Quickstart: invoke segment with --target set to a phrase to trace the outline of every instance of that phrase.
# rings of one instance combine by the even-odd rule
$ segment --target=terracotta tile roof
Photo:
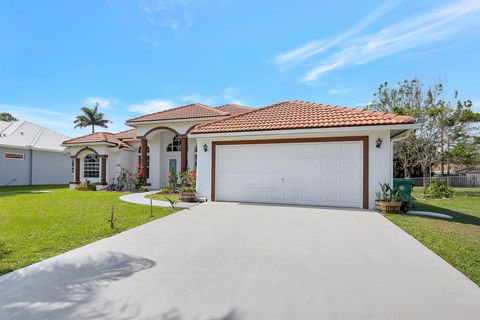
[[[193,134],[208,133],[235,132],[292,129],[320,128],[335,127],[361,126],[404,124],[416,123],[413,117],[407,116],[403,116],[368,110],[361,110],[343,107],[333,106],[301,101],[286,101],[228,118],[197,126],[191,133]]]
[[[222,105],[215,108],[217,109],[226,112],[230,114],[230,116],[234,116],[240,114],[246,113],[247,112],[252,111],[252,108],[236,104],[224,104],[226,105]]]
[[[126,122],[160,121],[163,120],[188,119],[194,118],[217,117],[222,117],[227,116],[230,114],[224,111],[202,104],[197,103],[195,104],[191,104],[171,109],[142,116],[130,119]]]
[[[136,134],[137,130],[135,129],[131,129],[129,130],[123,131],[115,134],[115,137],[121,140],[126,139],[132,139],[136,138]]]
[[[107,132],[98,132],[96,133],[90,134],[71,139],[64,141],[62,145],[70,145],[90,143],[95,143],[102,142],[114,144],[120,147],[129,147],[131,146],[117,138],[115,134]]]

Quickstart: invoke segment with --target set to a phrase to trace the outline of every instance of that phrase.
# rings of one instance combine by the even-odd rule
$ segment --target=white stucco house
[[[287,101],[256,109],[235,105],[212,107],[201,104],[192,104],[127,120],[126,125],[133,126],[133,130],[117,133],[102,132],[63,141],[75,162],[72,187],[86,179],[98,184],[100,188],[105,187],[116,177],[121,166],[132,169],[139,163],[146,169],[146,177],[149,187],[155,190],[167,185],[167,175],[170,170],[182,171],[192,167],[197,170],[197,195],[210,201],[229,201],[373,208],[378,184],[392,181],[392,143],[417,127],[412,117],[298,101]]]
[[[67,184],[71,180],[72,166],[70,155],[60,144],[69,137],[27,121],[14,121],[10,122],[0,121],[0,186],[11,185],[29,185],[52,184]]]

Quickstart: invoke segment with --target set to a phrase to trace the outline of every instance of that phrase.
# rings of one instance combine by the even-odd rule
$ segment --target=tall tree
[[[457,145],[459,137],[466,137],[472,134],[472,124],[480,121],[480,114],[471,111],[472,104],[470,100],[464,101],[460,100],[455,92],[456,104],[444,99],[445,93],[443,83],[437,83],[427,88],[417,79],[406,80],[391,88],[387,82],[381,84],[374,95],[375,99],[369,108],[379,111],[413,116],[417,121],[420,127],[406,139],[396,143],[394,147],[395,158],[399,161],[407,177],[411,174],[415,165],[421,166],[423,177],[431,176],[431,168],[433,164],[443,163],[448,157],[450,150]],[[469,138],[464,141],[474,141]]]
[[[16,118],[11,114],[7,112],[1,112],[0,115],[0,120],[3,121],[11,122],[12,121],[17,121],[18,119]]]
[[[104,118],[106,116],[102,112],[98,112],[99,105],[97,102],[93,108],[85,106],[80,109],[83,114],[77,115],[74,121],[74,128],[83,128],[91,126],[92,128],[92,133],[95,133],[95,126],[104,128],[108,128],[108,124],[112,122]]]

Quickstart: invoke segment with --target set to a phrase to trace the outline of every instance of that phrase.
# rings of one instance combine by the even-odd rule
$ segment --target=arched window
[[[169,152],[177,152],[181,151],[181,141],[176,134],[173,138],[172,142],[169,144],[168,145],[166,151]]]
[[[149,176],[150,158],[150,149],[148,145],[147,148],[147,154],[146,169],[145,167],[146,173],[146,177],[148,180]],[[141,145],[138,150],[138,164],[141,164]]]
[[[84,175],[83,173],[84,178],[99,178],[100,168],[100,164],[99,159],[96,154],[91,153],[93,154],[88,154],[84,159],[84,166],[83,171],[84,169]]]

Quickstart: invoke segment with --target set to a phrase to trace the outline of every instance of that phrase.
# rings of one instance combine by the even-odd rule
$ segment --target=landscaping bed
[[[172,200],[175,200],[179,202],[183,202],[180,199],[180,194],[178,193],[156,193],[154,194],[153,194],[145,196],[147,198],[155,200],[166,201],[168,202],[168,198]]]
[[[386,217],[396,224],[444,259],[467,276],[480,286],[480,188],[454,188],[454,194],[452,198],[444,199],[422,199],[422,188],[414,188],[414,196],[418,199],[415,210],[442,213],[452,216],[453,220],[445,220],[426,217],[403,215],[387,214]]]
[[[0,274],[4,274],[17,269],[115,234],[165,216],[174,212],[171,208],[153,207],[153,217],[150,217],[150,207],[121,201],[118,197],[128,192],[116,192],[82,191],[71,190],[66,186],[32,186],[28,187],[0,187]],[[111,229],[109,220],[113,205],[116,217],[115,228]],[[50,192],[37,192],[45,190]]]

